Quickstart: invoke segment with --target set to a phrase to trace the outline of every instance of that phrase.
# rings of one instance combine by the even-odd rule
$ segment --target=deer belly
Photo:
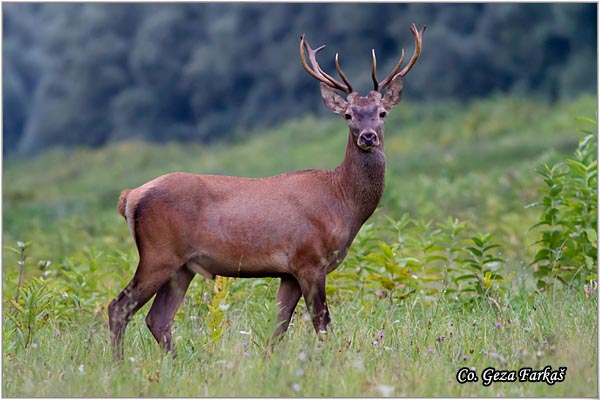
[[[207,278],[213,279],[215,275],[234,277],[277,277],[289,274],[288,262],[287,257],[283,252],[246,252],[234,251],[227,253],[220,251],[197,251],[190,259],[187,264],[190,270]]]

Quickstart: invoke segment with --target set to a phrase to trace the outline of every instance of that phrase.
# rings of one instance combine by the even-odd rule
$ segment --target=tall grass
[[[596,301],[559,291],[537,297],[532,306],[504,304],[499,310],[485,305],[468,312],[442,301],[436,308],[409,301],[391,308],[387,299],[366,299],[360,296],[332,306],[333,330],[324,342],[319,342],[304,311],[296,318],[285,338],[272,352],[254,343],[255,331],[264,321],[257,317],[262,298],[253,298],[251,306],[239,300],[227,312],[227,328],[221,342],[210,350],[203,346],[200,319],[189,318],[198,312],[177,318],[175,333],[178,357],[174,359],[162,353],[145,327],[141,315],[133,320],[127,335],[125,360],[122,365],[114,362],[107,347],[108,330],[105,324],[98,325],[93,316],[75,318],[69,326],[58,328],[49,325],[38,331],[34,342],[26,350],[5,354],[3,377],[4,396],[14,397],[95,397],[126,396],[241,397],[266,396],[286,397],[421,396],[521,396],[584,397],[597,395],[597,346]],[[455,378],[459,368],[472,368],[480,375],[484,368],[493,367],[499,370],[518,370],[524,366],[540,370],[547,366],[568,368],[565,381],[554,384],[521,382],[497,383],[485,388],[481,382],[459,384]]]

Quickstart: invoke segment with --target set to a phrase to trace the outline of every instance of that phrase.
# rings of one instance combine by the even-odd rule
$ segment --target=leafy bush
[[[46,324],[52,311],[53,302],[52,304],[53,293],[44,280],[40,278],[31,278],[24,286],[17,289],[17,295],[14,299],[10,301],[10,308],[5,314],[8,320],[5,320],[4,329],[4,339],[5,351],[11,351],[18,345],[26,348],[32,345],[34,336],[39,329]]]
[[[555,279],[567,285],[581,286],[584,282],[597,279],[597,190],[598,184],[597,167],[597,135],[589,131],[582,131],[586,134],[580,141],[574,155],[550,167],[545,164],[540,165],[538,172],[544,179],[545,186],[542,190],[542,200],[529,206],[541,206],[542,210],[539,220],[531,229],[540,229],[540,238],[536,243],[539,249],[532,263],[538,288],[544,288],[553,283]],[[593,120],[585,120],[596,127],[598,123]]]
[[[25,268],[28,257],[26,250],[31,246],[31,242],[26,243],[19,241],[16,248],[9,248],[10,251],[18,255],[19,276],[17,281],[9,278],[7,282],[15,294],[9,299],[4,316],[8,318],[4,320],[3,329],[4,338],[3,345],[5,351],[11,351],[18,345],[25,349],[31,345],[36,331],[46,323],[51,312],[52,291],[47,285],[44,278],[46,274],[41,277],[35,277],[30,280],[25,281]],[[43,272],[51,263],[47,261],[41,261],[38,265]]]
[[[389,297],[390,301],[399,300],[417,296],[426,304],[435,304],[442,296],[451,298],[461,304],[468,304],[476,301],[498,296],[505,291],[503,276],[499,274],[503,269],[503,260],[492,252],[500,246],[494,243],[492,234],[483,234],[474,232],[469,223],[449,217],[445,224],[412,219],[406,214],[397,220],[386,217],[385,222],[376,229],[370,224],[366,225],[357,238],[352,248],[344,267],[332,273],[331,286],[330,291],[357,290],[363,284],[367,287],[376,288],[378,296],[384,298]],[[388,237],[386,241],[381,240],[384,236]]]

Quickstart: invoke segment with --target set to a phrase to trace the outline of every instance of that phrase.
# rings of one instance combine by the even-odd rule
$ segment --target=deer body
[[[306,258],[328,272],[337,267],[364,221],[372,214],[383,192],[384,157],[366,153],[363,157],[374,158],[377,162],[364,162],[364,176],[358,178],[354,172],[347,173],[349,160],[333,171],[311,170],[293,172],[266,178],[246,178],[178,173],[164,175],[124,194],[125,209],[124,216],[131,224],[132,234],[141,248],[168,247],[178,256],[175,265],[186,265],[192,270],[210,278],[216,275],[235,277],[270,277],[298,273],[294,268]]]
[[[325,104],[331,111],[345,116],[349,126],[348,140],[344,162],[334,170],[303,170],[265,178],[244,178],[183,173],[173,173],[161,176],[135,189],[122,191],[118,207],[128,224],[140,255],[139,265],[132,280],[109,306],[109,318],[112,345],[121,359],[124,330],[133,314],[155,295],[155,299],[146,319],[147,324],[156,340],[167,350],[172,349],[171,330],[174,316],[195,273],[211,279],[218,275],[232,277],[280,277],[281,282],[277,297],[280,311],[276,336],[286,331],[298,301],[303,295],[311,313],[315,330],[324,333],[330,320],[325,295],[325,277],[341,263],[360,228],[377,207],[384,190],[385,158],[383,151],[383,121],[388,112],[401,98],[402,78],[408,70],[395,74],[403,59],[384,83],[390,87],[382,98],[375,76],[375,59],[373,70],[375,89],[363,97],[352,91],[338,64],[338,71],[347,86],[326,77],[314,58],[317,51],[311,49],[302,38],[301,57],[306,70],[321,81],[321,91]],[[304,59],[303,46],[308,51],[313,69],[309,68]],[[415,42],[419,42],[423,31],[419,32],[412,26]],[[334,91],[342,90],[348,93],[347,102]]]

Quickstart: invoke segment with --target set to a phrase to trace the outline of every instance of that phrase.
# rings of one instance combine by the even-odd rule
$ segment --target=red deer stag
[[[275,337],[286,331],[298,301],[302,295],[312,316],[312,322],[317,333],[325,332],[330,320],[325,291],[326,276],[340,264],[359,229],[375,210],[384,190],[385,157],[383,150],[385,116],[402,98],[402,80],[420,56],[425,26],[419,31],[413,23],[410,29],[415,39],[415,51],[407,65],[400,71],[405,52],[387,78],[379,83],[376,77],[376,57],[372,51],[372,77],[375,87],[364,97],[355,92],[341,69],[336,55],[336,69],[343,82],[338,81],[322,70],[315,56],[325,45],[313,50],[302,35],[299,56],[307,73],[319,81],[323,100],[329,110],[344,117],[349,127],[345,159],[335,170],[304,170],[258,179],[184,173],[170,173],[157,178],[135,189],[122,191],[118,204],[119,213],[126,219],[139,253],[139,264],[132,280],[108,307],[111,342],[117,357],[123,358],[123,338],[125,329],[132,316],[156,294],[155,299],[146,318],[147,325],[155,338],[167,351],[172,349],[171,328],[175,314],[195,273],[211,279],[217,275],[231,277],[281,277],[277,296],[279,315]],[[335,90],[347,93],[346,101]],[[307,63],[306,52],[311,66]]]

